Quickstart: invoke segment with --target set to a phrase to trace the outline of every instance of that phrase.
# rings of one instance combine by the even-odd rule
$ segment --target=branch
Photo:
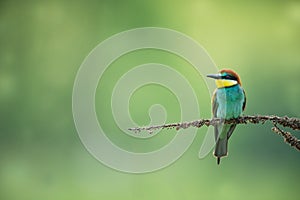
[[[296,118],[290,118],[286,116],[284,117],[280,117],[272,115],[271,116],[265,115],[261,115],[251,116],[243,116],[233,119],[226,120],[217,118],[209,119],[201,119],[189,122],[175,123],[161,125],[145,127],[141,127],[129,128],[128,130],[138,133],[142,131],[147,131],[151,134],[154,131],[160,129],[167,129],[176,128],[176,130],[190,128],[188,127],[193,127],[200,128],[205,125],[206,126],[214,126],[221,123],[228,124],[246,124],[250,123],[255,124],[259,124],[259,123],[263,124],[267,121],[272,122],[274,126],[271,130],[283,137],[285,142],[289,144],[293,147],[300,151],[300,140],[299,140],[289,132],[286,132],[278,128],[277,124],[278,124],[284,127],[288,127],[294,130],[300,130],[300,119]]]
[[[282,130],[280,128],[279,129],[275,123],[274,126],[271,130],[283,137],[285,142],[289,144],[293,147],[299,151],[300,151],[300,140],[299,140],[294,136],[290,133]]]

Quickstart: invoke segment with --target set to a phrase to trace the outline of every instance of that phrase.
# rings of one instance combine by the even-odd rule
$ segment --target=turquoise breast
[[[220,118],[230,119],[231,118],[236,118],[240,116],[242,112],[243,103],[245,98],[243,90],[240,85],[235,85],[235,86],[224,88],[220,88],[217,90],[216,97],[218,105],[217,113],[217,117]]]

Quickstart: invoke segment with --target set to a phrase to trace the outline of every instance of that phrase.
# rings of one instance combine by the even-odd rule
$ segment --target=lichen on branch
[[[247,115],[245,116],[241,116],[237,118],[226,120],[217,118],[209,119],[201,119],[189,122],[175,123],[160,125],[145,127],[141,127],[129,128],[128,130],[138,133],[142,131],[147,131],[151,133],[156,130],[163,129],[169,129],[174,128],[177,130],[181,129],[185,129],[191,127],[201,128],[203,126],[214,126],[221,123],[230,124],[246,124],[250,123],[255,124],[263,124],[267,121],[270,121],[273,125],[272,131],[278,134],[284,138],[284,141],[299,151],[300,151],[300,140],[298,139],[290,133],[279,128],[278,125],[280,125],[284,127],[288,127],[294,130],[300,130],[300,118],[291,118],[286,116],[282,117],[277,116],[273,115],[257,115],[253,116]]]

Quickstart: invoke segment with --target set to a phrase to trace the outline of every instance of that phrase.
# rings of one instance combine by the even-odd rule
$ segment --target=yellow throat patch
[[[215,80],[215,81],[218,89],[219,88],[229,87],[237,84],[237,81],[235,80],[230,80],[219,79]]]

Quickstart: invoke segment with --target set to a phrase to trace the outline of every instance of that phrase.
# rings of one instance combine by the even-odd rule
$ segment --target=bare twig
[[[275,124],[274,125],[273,129],[272,127],[272,131],[273,131],[283,137],[285,142],[289,144],[293,147],[299,151],[300,151],[300,140],[299,140],[294,136],[290,133],[282,130]]]
[[[294,130],[300,130],[300,118],[291,118],[286,116],[282,117],[271,115],[272,116],[264,115],[258,115],[252,116],[246,115],[248,116],[243,116],[233,119],[225,120],[217,118],[209,119],[201,119],[189,122],[175,123],[161,125],[145,127],[141,127],[129,128],[128,130],[138,133],[142,131],[147,131],[151,133],[156,130],[163,129],[167,129],[176,128],[176,130],[190,128],[188,127],[193,127],[200,128],[205,125],[206,126],[213,126],[217,124],[223,123],[228,124],[246,124],[250,123],[255,124],[259,124],[259,123],[263,124],[267,121],[273,122],[274,127],[271,129],[276,133],[277,133],[284,138],[285,142],[296,148],[296,149],[300,151],[300,141],[294,136],[290,133],[282,130],[278,128],[277,124],[278,124],[284,127],[288,127]]]
[[[264,124],[266,121],[270,121],[274,124],[279,124],[285,127],[289,127],[293,129],[294,130],[300,130],[300,119],[296,118],[290,118],[286,116],[284,117],[262,115],[250,116],[246,115],[248,116],[242,116],[235,119],[223,120],[218,118],[208,119],[201,119],[189,122],[175,123],[160,125],[155,126],[143,127],[129,128],[128,130],[136,132],[145,131],[152,131],[160,129],[171,128],[176,128],[176,130],[183,128],[183,129],[191,127],[201,128],[204,125],[208,126],[213,125],[215,125],[224,121],[225,124],[244,124],[251,123],[256,124],[260,123]]]

